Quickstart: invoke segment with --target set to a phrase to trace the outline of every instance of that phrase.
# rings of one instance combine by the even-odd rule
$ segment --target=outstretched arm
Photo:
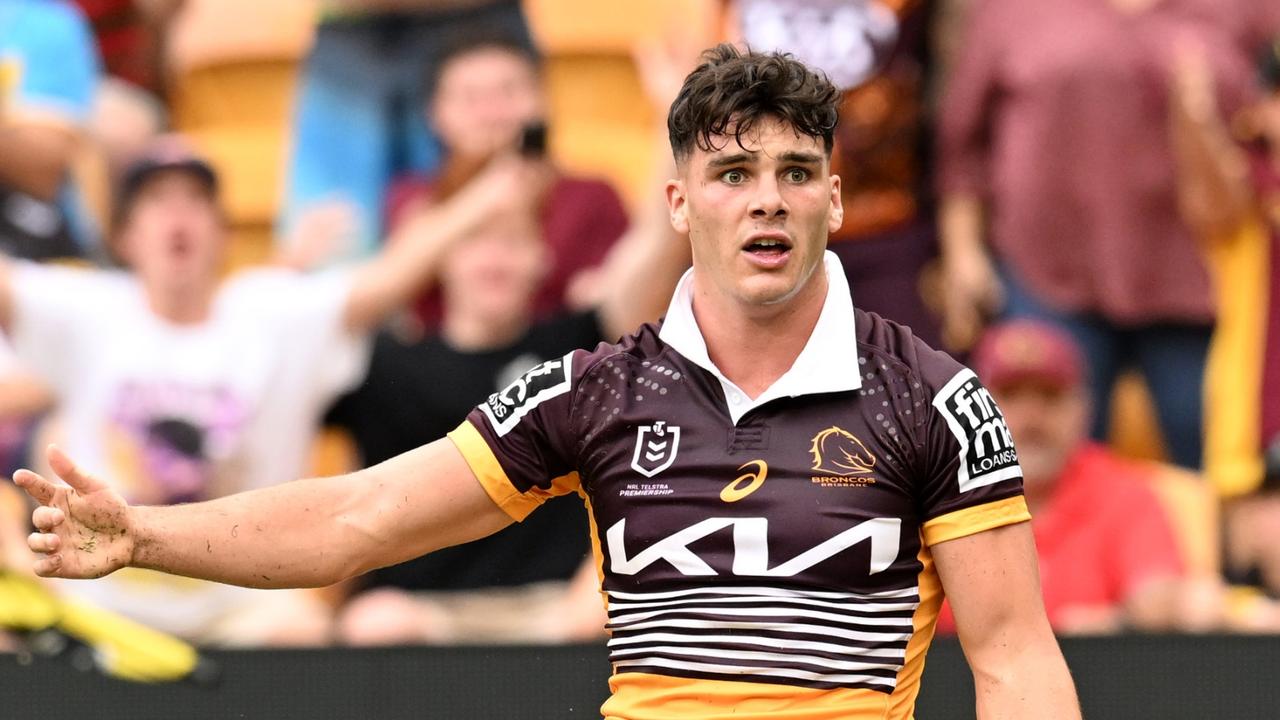
[[[1045,614],[1040,587],[1037,558],[1030,524],[1022,522],[939,543],[931,548],[942,584],[953,608],[959,638],[974,676],[978,720],[1037,717],[1047,720],[1079,720],[1080,712],[1072,680]]]
[[[127,565],[250,587],[272,588],[324,586],[378,567],[401,562],[434,550],[484,537],[508,525],[512,520],[488,497],[452,442],[444,438],[367,469],[342,476],[302,480],[195,504],[160,507],[131,507],[104,483],[79,470],[63,452],[50,447],[48,464],[68,485],[57,484],[23,469],[13,480],[41,504],[32,515],[37,531],[28,538],[30,548],[43,556],[34,565],[39,576],[94,579]]]

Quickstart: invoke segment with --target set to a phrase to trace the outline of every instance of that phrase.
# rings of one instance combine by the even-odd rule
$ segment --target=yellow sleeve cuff
[[[1028,521],[1031,517],[1023,495],[1017,495],[1012,497],[947,513],[927,521],[923,527],[924,543],[929,546],[1003,526]]]
[[[446,435],[456,446],[486,493],[501,509],[516,521],[521,521],[549,498],[573,492],[579,488],[579,475],[575,472],[555,478],[549,491],[535,486],[523,494],[512,483],[485,439],[470,421],[464,421],[455,429]]]

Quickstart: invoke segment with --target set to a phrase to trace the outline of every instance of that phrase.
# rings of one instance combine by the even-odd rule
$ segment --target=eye
[[[724,172],[721,176],[722,180],[731,185],[739,185],[746,181],[746,175],[742,170],[736,169],[732,169]]]
[[[785,179],[790,182],[798,184],[806,182],[810,178],[810,174],[808,170],[801,168],[792,168],[785,172]]]

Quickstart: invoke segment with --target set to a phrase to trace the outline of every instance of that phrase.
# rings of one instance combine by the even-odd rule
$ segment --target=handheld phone
[[[521,131],[518,144],[518,149],[521,155],[532,158],[540,158],[545,157],[547,150],[547,127],[545,122],[539,120],[526,124]]]

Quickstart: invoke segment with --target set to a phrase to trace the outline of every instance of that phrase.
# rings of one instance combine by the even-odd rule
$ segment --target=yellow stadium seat
[[[1126,371],[1118,377],[1112,392],[1110,427],[1108,442],[1117,453],[1123,456],[1143,460],[1167,460],[1167,454],[1153,402],[1143,378],[1136,371]]]
[[[666,119],[657,115],[646,98],[630,56],[633,46],[640,42],[661,40],[676,32],[705,46],[715,39],[719,4],[711,0],[660,0],[628,4],[624,13],[615,4],[578,0],[525,0],[524,7],[536,41],[546,57],[545,74],[549,105],[550,148],[557,161],[570,172],[603,177],[613,183],[633,207],[647,196],[656,131]]]
[[[285,159],[288,148],[292,103],[298,70],[312,40],[317,0],[188,0],[174,23],[169,45],[170,94],[174,128],[190,138],[217,168],[223,182],[224,200],[232,228],[231,267],[266,261],[272,251],[271,230],[282,194]]]

